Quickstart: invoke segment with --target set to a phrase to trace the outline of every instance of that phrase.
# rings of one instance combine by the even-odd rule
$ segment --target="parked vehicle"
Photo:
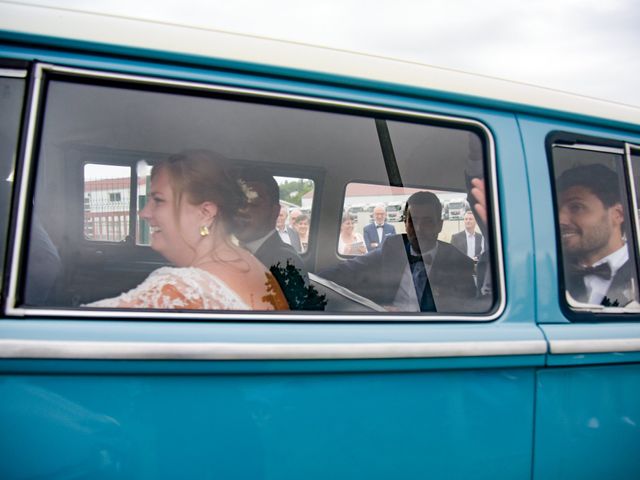
[[[374,479],[453,478],[496,479],[640,478],[640,320],[638,304],[638,170],[640,166],[640,109],[538,88],[364,55],[84,11],[0,1],[0,168],[0,257],[3,264],[0,330],[0,478],[123,478]],[[260,170],[313,187],[308,245],[301,257],[317,296],[313,308],[287,311],[118,308],[90,307],[90,302],[120,295],[170,263],[148,244],[158,228],[139,221],[136,213],[152,201],[150,171],[172,154],[190,149],[211,150],[237,168]],[[445,195],[466,200],[477,216],[484,246],[469,296],[458,293],[464,279],[457,269],[435,263],[445,254],[465,266],[442,230],[428,273],[433,302],[427,309],[413,287],[412,264],[428,262],[408,238],[388,233],[379,249],[398,264],[397,283],[362,272],[330,278],[330,273],[384,256],[378,251],[352,258],[337,254],[346,187],[358,183],[385,187],[395,195]],[[613,298],[597,303],[572,291],[569,248],[578,234],[559,214],[566,191],[563,175],[575,165],[599,164],[614,173],[619,196],[605,211],[612,231],[624,227],[628,302]],[[395,303],[401,292],[419,303]],[[432,231],[441,223],[427,215]]]
[[[449,220],[461,220],[464,218],[464,214],[468,207],[468,202],[463,199],[458,200],[454,200],[447,202],[444,206],[444,219]]]
[[[404,206],[404,202],[390,202],[387,206],[387,222],[400,222],[402,218]]]

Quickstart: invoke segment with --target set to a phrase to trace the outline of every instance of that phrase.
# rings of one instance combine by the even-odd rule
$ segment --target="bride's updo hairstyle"
[[[161,171],[165,171],[168,175],[174,194],[175,201],[174,206],[177,217],[182,201],[187,201],[193,205],[198,205],[204,202],[213,202],[218,209],[213,229],[217,234],[221,235],[234,233],[239,222],[240,210],[245,207],[247,200],[244,192],[236,179],[229,174],[228,161],[225,157],[212,151],[202,150],[191,150],[172,155],[154,166],[151,175],[151,180]]]

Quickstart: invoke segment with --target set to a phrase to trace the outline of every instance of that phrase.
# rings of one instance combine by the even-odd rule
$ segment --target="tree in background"
[[[302,179],[289,181],[279,184],[280,192],[280,200],[286,201],[296,205],[302,206],[302,197],[307,193],[313,190],[314,186],[313,181]]]

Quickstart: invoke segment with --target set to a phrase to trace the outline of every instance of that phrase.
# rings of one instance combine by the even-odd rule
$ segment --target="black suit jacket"
[[[629,258],[616,273],[602,303],[605,306],[618,306],[623,307],[632,301],[637,300],[635,297],[637,294],[633,287],[633,283],[635,279],[635,268]],[[573,298],[581,302],[587,302],[587,292],[583,277],[566,272],[567,282],[567,289]]]
[[[309,294],[309,282],[308,273],[301,258],[295,251],[292,246],[284,242],[280,237],[275,228],[269,236],[255,252],[254,255],[268,269],[273,273],[281,288],[291,310],[307,309],[305,301]],[[294,266],[297,273],[293,277],[287,267],[287,263]],[[278,271],[272,270],[272,267],[276,267],[279,263]]]
[[[284,268],[287,262],[296,266],[304,277],[308,277],[304,263],[292,246],[285,243],[280,237],[276,230],[273,231],[261,246],[254,253],[255,257],[269,269],[279,263]]]
[[[467,255],[467,240],[466,231],[464,230],[460,232],[452,235],[451,240],[451,244],[464,254]],[[474,256],[479,257],[482,250],[482,234],[475,232],[475,251]]]
[[[404,234],[388,237],[381,247],[361,256],[352,258],[332,268],[319,272],[319,275],[334,281],[382,305],[391,305],[397,293],[408,262],[407,255],[408,237]],[[480,311],[476,299],[476,288],[473,276],[474,265],[472,260],[447,243],[438,241],[438,249],[428,276],[437,312],[467,312]]]
[[[294,248],[296,252],[301,252],[302,248],[301,247],[301,243],[299,235],[297,231],[291,227],[287,225],[285,228],[289,236],[291,242],[290,245]],[[283,243],[287,243],[285,242],[283,241]],[[277,228],[276,231],[277,233]]]

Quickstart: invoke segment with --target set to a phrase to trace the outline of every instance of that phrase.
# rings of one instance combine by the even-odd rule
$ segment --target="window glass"
[[[123,242],[129,236],[130,226],[130,213],[131,167],[113,165],[87,164],[84,167],[84,232],[85,239],[95,241]]]
[[[495,303],[490,207],[485,192],[486,145],[482,135],[468,127],[418,124],[304,106],[261,103],[241,97],[148,91],[117,84],[111,86],[49,80],[36,174],[30,259],[45,253],[51,260],[44,276],[41,267],[29,264],[25,277],[27,292],[38,283],[45,296],[25,295],[25,305],[40,306],[218,311],[279,310],[416,314],[487,313]],[[380,203],[390,231],[378,243],[378,252],[366,235],[365,227],[375,223]],[[340,235],[341,218],[351,216],[358,239],[344,251],[345,236]],[[463,236],[467,210],[470,218],[469,241]]]
[[[569,306],[575,310],[605,312],[624,307],[635,310],[638,299],[638,288],[632,223],[629,211],[629,198],[626,187],[623,155],[604,151],[555,146],[553,150],[553,166],[558,224],[563,266],[563,288]]]
[[[482,140],[477,133],[467,130],[389,121],[382,125],[378,122],[381,147],[386,153],[385,161],[389,173],[387,183],[350,182],[346,187],[339,230],[334,245],[339,256],[348,258],[322,274],[374,302],[387,311],[402,312],[461,313],[481,313],[489,311],[494,299],[491,264],[491,252],[487,219],[477,216],[477,203],[488,204],[483,194],[469,203],[471,184],[485,185]]]
[[[4,263],[9,214],[10,213],[15,161],[16,157],[24,91],[24,80],[13,78],[0,78],[0,125],[0,265],[4,270]]]

